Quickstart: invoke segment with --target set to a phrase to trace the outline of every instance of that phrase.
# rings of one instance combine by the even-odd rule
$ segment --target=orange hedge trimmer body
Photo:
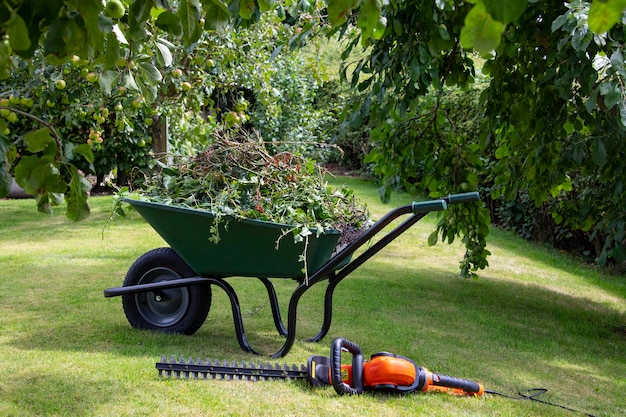
[[[432,373],[428,369],[419,366],[413,361],[403,356],[386,352],[382,352],[372,355],[369,361],[364,361],[360,347],[352,342],[342,338],[336,338],[332,345],[330,358],[321,356],[310,356],[307,367],[307,377],[314,386],[332,385],[338,394],[360,394],[365,391],[373,391],[395,393],[408,393],[418,391],[443,391],[457,394],[481,396],[484,392],[484,388],[481,384],[468,380]],[[341,351],[346,351],[352,354],[352,364],[341,364]]]

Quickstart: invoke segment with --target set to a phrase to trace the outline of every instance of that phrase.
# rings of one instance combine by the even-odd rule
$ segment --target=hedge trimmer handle
[[[340,395],[349,394],[347,395],[362,394],[364,385],[363,378],[363,371],[364,363],[362,350],[358,345],[346,339],[339,337],[334,340],[331,347],[331,355],[330,359],[331,365],[331,382],[336,392]],[[352,354],[352,367],[344,366],[342,369],[341,356],[343,349]],[[351,373],[351,375],[342,375],[342,373]],[[351,385],[343,381],[351,381]]]
[[[427,374],[427,383],[423,390],[423,391],[432,390],[438,390],[447,391],[452,390],[452,393],[481,396],[484,392],[484,387],[478,383],[470,380],[454,377],[432,373],[426,370]]]

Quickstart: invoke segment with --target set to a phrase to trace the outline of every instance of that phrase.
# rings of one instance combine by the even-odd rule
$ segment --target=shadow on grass
[[[384,261],[342,282],[337,289],[331,334],[336,333],[337,328],[348,328],[351,335],[365,333],[406,332],[414,337],[425,337],[435,345],[455,341],[458,354],[463,354],[464,345],[481,346],[481,351],[507,353],[511,348],[518,352],[531,352],[547,357],[557,354],[574,358],[580,355],[602,354],[606,359],[616,360],[624,356],[626,316],[603,304],[581,297],[576,297],[533,284],[501,281],[487,277],[472,281],[450,278],[447,273],[434,268],[417,270],[393,264],[387,265]],[[199,356],[221,354],[248,356],[239,349],[228,302],[214,290],[214,298],[207,322],[194,336],[172,335],[133,329],[126,323],[119,301],[106,299],[64,308],[71,312],[73,308],[84,308],[84,315],[60,314],[37,318],[27,332],[13,335],[11,344],[20,349],[95,351],[138,356],[182,353]],[[245,312],[256,308],[254,302],[245,298],[252,296],[263,302],[263,294],[257,294],[258,285],[254,279],[250,284],[239,283],[246,336],[254,348],[267,353],[275,352],[282,344],[282,338],[278,337],[266,304],[258,315]],[[310,337],[302,329],[315,333],[323,304],[318,293],[302,300],[299,316],[299,337]],[[303,325],[308,320],[316,323]]]
[[[591,402],[602,401],[611,406],[624,407],[614,381],[606,375],[626,375],[626,339],[624,315],[600,303],[558,292],[534,284],[501,281],[492,277],[471,281],[450,278],[449,273],[438,268],[418,269],[382,260],[347,278],[337,289],[334,322],[330,335],[320,344],[325,351],[334,335],[341,335],[360,344],[366,355],[383,350],[405,355],[437,372],[448,370],[459,376],[470,376],[494,388],[513,389],[533,378],[552,387],[579,383],[583,378],[586,386],[596,387],[602,391],[588,393]],[[218,299],[222,306],[214,304],[207,323],[193,336],[171,335],[133,329],[125,322],[118,302],[112,302],[118,310],[112,314],[109,300],[88,305],[84,315],[69,322],[57,315],[11,338],[11,345],[20,350],[86,352],[101,353],[153,363],[162,354],[198,358],[254,360],[239,349],[234,333],[228,306]],[[120,382],[114,379],[89,379],[84,376],[58,381],[56,374],[43,373],[39,381],[32,384],[33,376],[19,376],[4,392],[11,398],[25,398],[34,389],[41,393],[27,411],[38,414],[41,409],[55,409],[48,402],[58,388],[45,395],[45,386],[59,384],[64,395],[75,395],[79,404],[92,395],[99,395],[94,406],[111,402],[118,389],[106,388]],[[254,347],[273,353],[283,341],[275,335],[269,317],[254,317],[246,332]],[[89,406],[76,405],[68,414],[81,416],[90,414]],[[309,300],[304,304],[314,304],[319,308],[321,300]],[[243,286],[243,292],[253,293],[256,289]],[[264,325],[256,325],[261,318],[268,322]]]
[[[626,275],[612,274],[594,264],[586,263],[581,259],[565,252],[558,251],[546,244],[527,241],[509,232],[493,228],[488,240],[488,249],[495,253],[505,253],[527,260],[531,263],[562,272],[566,274],[570,273],[582,278],[592,284],[610,292],[619,297],[626,299]],[[486,269],[488,275],[490,270]]]
[[[23,350],[52,351],[66,351],[106,353],[130,357],[151,357],[157,360],[164,354],[169,357],[171,355],[199,358],[230,359],[250,358],[250,354],[243,352],[239,347],[231,319],[217,322],[209,318],[201,329],[193,335],[169,334],[131,328],[128,324],[94,324],[86,322],[73,324],[49,322],[49,328],[38,327],[20,335],[15,335],[10,343],[13,347]],[[284,341],[277,333],[264,329],[245,332],[249,342],[255,350],[269,354],[278,350]],[[264,356],[254,356],[260,359],[268,359]]]
[[[230,303],[226,295],[218,287],[213,287],[213,299],[207,320],[197,333],[191,336],[139,330],[132,328],[125,318],[120,297],[108,299],[94,296],[92,281],[81,287],[76,285],[66,290],[60,285],[54,289],[59,293],[43,302],[38,308],[42,314],[35,312],[30,305],[17,305],[11,310],[14,315],[27,317],[26,331],[13,334],[10,344],[19,349],[25,350],[95,352],[112,353],[116,355],[158,358],[162,355],[189,355],[193,357],[211,357],[217,359],[250,359],[251,355],[241,350],[236,337]],[[245,334],[252,348],[265,355],[273,354],[282,347],[284,340],[275,329],[265,288],[258,280],[235,278],[229,281],[236,289],[240,300]],[[313,304],[315,324],[306,326],[306,312],[298,311],[298,334],[308,338],[317,332],[322,323],[321,318],[323,299],[304,296],[301,304]],[[288,298],[296,284],[291,280],[274,280],[281,304],[283,321],[287,315]],[[65,300],[81,300],[69,305]],[[251,356],[265,360],[268,356]],[[102,289],[98,287],[96,294],[102,294]]]
[[[542,340],[549,344],[573,337],[594,338],[613,338],[624,341],[623,327],[626,316],[606,305],[584,297],[579,297],[531,283],[503,281],[493,277],[485,276],[476,280],[467,281],[450,277],[447,273],[437,268],[413,270],[409,268],[398,267],[392,274],[397,277],[384,280],[365,278],[346,282],[366,305],[377,306],[363,313],[368,314],[384,311],[392,315],[395,309],[404,324],[409,325],[411,319],[426,315],[429,328],[454,329],[460,332],[472,329],[468,335],[473,339],[480,339],[493,332],[502,332],[502,338],[487,338],[495,343],[515,338],[528,341],[532,347]],[[396,267],[388,265],[387,274]],[[367,291],[368,284],[377,291]],[[382,273],[382,269],[371,275],[377,276]],[[377,282],[367,284],[373,280]]]
[[[381,340],[407,340],[401,347],[389,347],[408,356],[423,359],[431,369],[470,369],[468,374],[500,386],[518,383],[522,385],[533,379],[545,383],[567,386],[567,381],[554,381],[555,376],[564,377],[563,372],[548,372],[555,367],[578,369],[567,372],[572,378],[571,384],[577,384],[576,378],[585,379],[586,386],[616,386],[614,381],[606,380],[607,375],[626,375],[626,363],[622,360],[626,354],[625,315],[605,305],[580,297],[575,297],[530,284],[506,282],[485,278],[469,282],[448,278],[438,269],[397,273],[398,278],[381,281],[369,286],[366,278],[347,283],[344,292],[359,297],[364,305],[376,306],[359,312],[351,311],[360,318],[341,325],[347,328],[358,326],[359,322],[370,323],[369,327],[361,326],[361,332],[367,332],[367,343],[375,343],[374,350],[383,347]],[[374,287],[377,291],[363,291],[368,287]],[[351,336],[358,333],[350,331]]]

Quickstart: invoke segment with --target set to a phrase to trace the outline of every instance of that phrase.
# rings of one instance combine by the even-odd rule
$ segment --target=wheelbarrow
[[[132,327],[175,333],[192,334],[200,328],[206,319],[211,305],[211,286],[220,287],[229,297],[237,340],[243,351],[258,354],[249,344],[245,335],[239,299],[234,289],[226,280],[230,277],[255,277],[266,287],[276,331],[285,338],[283,346],[271,357],[283,357],[289,352],[296,338],[296,324],[298,303],[303,294],[319,282],[326,282],[324,301],[323,323],[318,333],[307,341],[318,342],[328,333],[332,318],[333,293],[337,285],[352,272],[430,212],[445,210],[448,204],[473,202],[480,200],[477,192],[450,195],[441,199],[417,202],[391,210],[344,248],[334,251],[341,232],[327,231],[317,237],[311,236],[306,243],[280,237],[292,226],[257,220],[229,218],[225,223],[223,216],[217,223],[214,215],[207,211],[125,198],[171,247],[152,249],[139,257],[128,270],[122,287],[110,288],[104,291],[104,297],[121,296],[125,315]],[[298,282],[289,299],[286,327],[283,322],[276,292],[270,278],[289,278]],[[409,216],[357,256],[353,256],[356,250],[372,239],[394,220],[405,215]],[[220,241],[216,243],[209,241],[216,225],[219,229]],[[306,261],[306,274],[301,259],[304,254]]]

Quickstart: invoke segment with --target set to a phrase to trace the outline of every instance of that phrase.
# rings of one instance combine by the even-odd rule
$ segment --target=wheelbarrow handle
[[[421,213],[427,213],[433,211],[439,211],[446,210],[448,204],[470,203],[469,202],[479,201],[480,197],[478,192],[469,192],[467,193],[453,194],[441,199],[418,202],[412,202],[411,209],[414,214]]]
[[[427,213],[433,211],[439,211],[447,209],[447,204],[445,200],[441,199],[440,200],[436,200],[417,202],[413,202],[411,207],[412,213],[416,214],[421,213]]]
[[[470,203],[468,202],[480,201],[480,196],[478,192],[467,192],[469,193],[452,194],[445,198],[449,204]]]

